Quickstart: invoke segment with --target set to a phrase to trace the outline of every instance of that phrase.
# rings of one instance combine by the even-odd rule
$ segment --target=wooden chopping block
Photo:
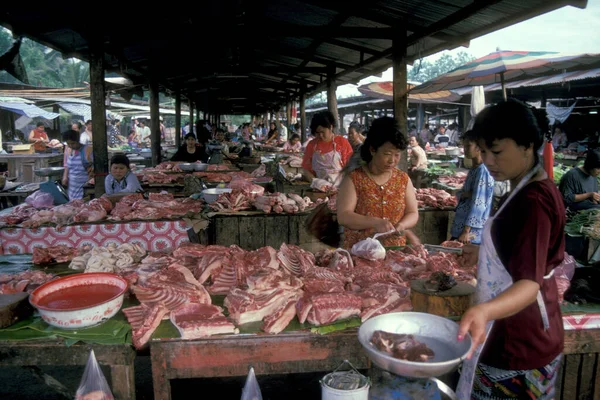
[[[28,301],[29,294],[24,292],[12,294],[0,294],[0,328],[5,328],[15,323],[20,320],[28,317],[33,314],[34,309]]]
[[[445,317],[456,316],[461,316],[471,306],[472,298],[475,292],[475,287],[469,284],[462,282],[458,282],[456,286],[446,291],[438,292],[432,292],[424,288],[425,279],[411,280],[411,292],[410,296],[414,312],[423,312]]]

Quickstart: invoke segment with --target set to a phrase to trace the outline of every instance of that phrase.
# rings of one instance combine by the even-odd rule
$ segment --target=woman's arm
[[[32,143],[33,143],[39,140],[40,139],[34,138],[34,131],[32,130],[29,135],[28,137],[28,141]]]
[[[470,332],[473,340],[471,349],[473,350],[486,339],[486,324],[490,321],[506,318],[516,314],[536,301],[536,297],[540,287],[538,283],[534,281],[524,279],[516,282],[505,291],[493,299],[470,308],[463,316],[460,323],[458,335],[458,341],[462,340],[468,331]],[[467,357],[471,357],[472,350]]]
[[[110,173],[109,175],[107,175],[104,181],[105,187],[105,194],[111,195],[114,194],[113,186],[112,184],[114,180],[114,179]]]
[[[345,227],[355,230],[374,229],[378,232],[382,233],[394,230],[394,226],[390,221],[380,218],[364,216],[355,212],[357,201],[357,196],[355,187],[350,177],[345,175],[340,185],[337,198],[337,212],[338,222]]]
[[[416,197],[415,190],[410,179],[407,181],[407,186],[405,194],[405,204],[406,204],[404,216],[403,217],[396,227],[396,230],[401,231],[414,227],[418,221],[418,203]]]
[[[469,211],[465,221],[465,225],[461,234],[457,240],[463,243],[470,243],[469,235],[472,228],[482,229],[489,215],[492,205],[494,185],[493,179],[484,168],[478,168],[472,183],[472,187],[467,189],[472,190],[469,192],[463,192],[462,195],[469,199]]]
[[[136,193],[135,192],[143,190],[136,175],[132,172],[130,171],[126,178],[127,187],[123,190],[126,192]]]

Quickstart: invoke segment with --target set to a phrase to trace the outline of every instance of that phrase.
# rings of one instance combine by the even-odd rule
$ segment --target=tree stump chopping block
[[[469,284],[462,282],[458,282],[456,286],[448,290],[439,292],[433,292],[428,290],[424,287],[425,279],[411,280],[411,293],[410,295],[413,308],[413,311],[428,313],[444,317],[461,316],[471,306],[472,298],[475,292],[475,287]]]

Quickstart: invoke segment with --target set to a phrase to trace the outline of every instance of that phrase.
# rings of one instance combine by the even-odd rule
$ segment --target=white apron
[[[315,140],[315,150],[312,159],[312,168],[318,178],[326,180],[336,185],[343,166],[341,154],[337,151],[337,147],[335,141],[333,143],[333,150],[327,153],[321,153],[317,148],[317,143]]]
[[[499,210],[494,217],[490,217],[484,225],[479,253],[477,284],[474,303],[479,304],[494,298],[504,291],[513,284],[512,278],[500,260],[493,243],[491,235],[491,229],[495,216],[499,215],[504,208],[512,199],[529,181],[539,170],[542,166],[538,165],[524,177]],[[474,352],[470,360],[465,360],[462,365],[462,369],[456,392],[457,396],[460,400],[470,400],[476,367],[485,342],[485,340]],[[545,305],[540,290],[537,294],[537,302],[540,309],[545,330],[549,329],[549,323]],[[486,339],[493,325],[493,321],[489,321],[486,327]],[[553,276],[553,271],[544,277],[545,280]]]

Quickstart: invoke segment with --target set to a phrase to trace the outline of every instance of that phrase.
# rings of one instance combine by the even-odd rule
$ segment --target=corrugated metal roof
[[[586,0],[452,0],[372,0],[358,5],[332,0],[262,0],[258,1],[215,0],[202,2],[202,12],[192,13],[184,12],[178,3],[162,7],[142,7],[127,3],[120,4],[118,13],[124,17],[115,19],[115,9],[94,3],[88,13],[94,17],[82,20],[81,2],[61,1],[40,11],[23,2],[4,2],[0,14],[0,24],[62,52],[85,60],[89,60],[90,42],[99,39],[104,45],[106,69],[118,71],[132,80],[136,85],[145,84],[149,76],[156,76],[163,91],[179,91],[203,110],[213,113],[230,113],[235,103],[237,113],[258,112],[273,109],[299,95],[302,84],[309,93],[325,90],[328,73],[334,69],[337,84],[356,82],[362,78],[382,71],[391,65],[392,38],[406,32],[408,43],[407,57],[409,61],[466,43],[471,39],[514,23],[569,4],[585,7]],[[242,97],[249,99],[245,101],[226,99]],[[223,78],[228,75],[238,78]]]

